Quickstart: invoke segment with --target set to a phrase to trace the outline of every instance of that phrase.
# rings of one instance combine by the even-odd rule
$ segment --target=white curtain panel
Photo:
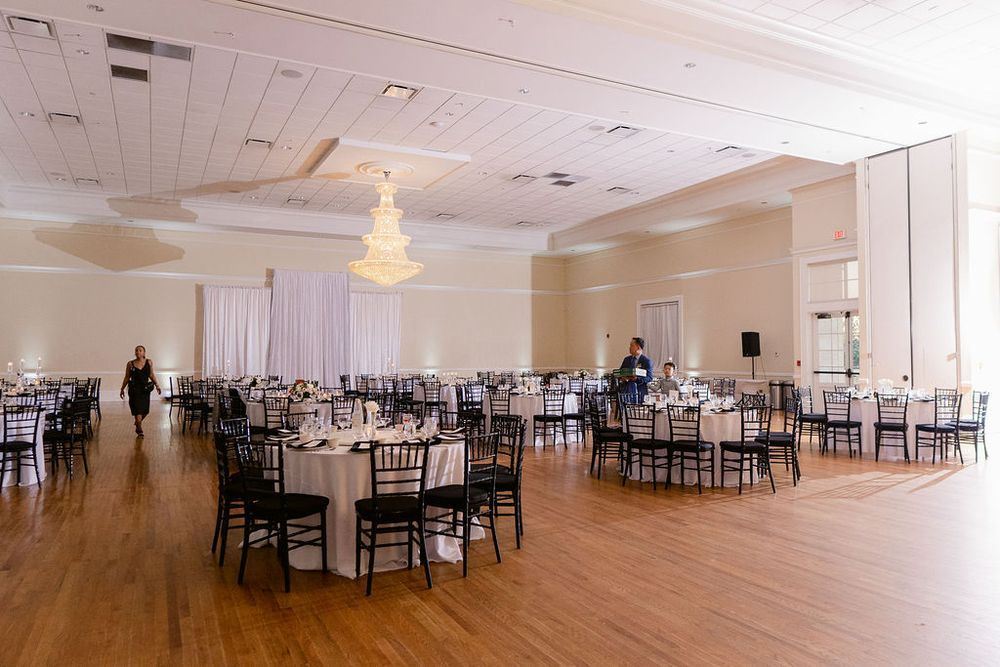
[[[351,340],[349,283],[347,273],[308,272],[277,269],[273,274],[271,307],[271,331],[268,358],[268,373],[281,375],[287,383],[297,379],[318,379],[323,386],[339,386],[339,375],[351,372]]]
[[[378,292],[355,291],[351,293],[353,362],[355,373],[383,374],[390,370],[389,363],[393,364],[394,369],[398,370],[400,341],[401,292],[386,293]]]
[[[645,353],[653,362],[655,369],[661,369],[664,363],[671,360],[680,365],[679,348],[679,304],[675,301],[640,305],[639,320],[639,335],[645,339],[646,344]]]
[[[244,287],[204,285],[203,290],[203,374],[217,375],[228,372],[234,376],[264,374],[266,369],[270,323],[271,290],[263,287]]]

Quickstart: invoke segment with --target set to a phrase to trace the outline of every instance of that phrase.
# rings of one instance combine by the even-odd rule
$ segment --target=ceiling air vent
[[[251,138],[247,138],[245,141],[245,146],[252,148],[261,148],[266,150],[270,149],[272,145],[271,141],[259,139]]]
[[[13,16],[7,16],[7,22],[11,32],[18,34],[47,38],[54,38],[55,34],[52,23],[48,21],[33,18]]]
[[[436,219],[445,220],[450,220],[455,218],[457,214],[444,213],[440,213],[435,216]]]
[[[545,178],[562,179],[567,178],[570,174],[559,172],[551,172],[547,174],[546,173]]]
[[[519,174],[511,179],[513,181],[519,183],[527,183],[536,180],[536,177],[528,175],[523,174]]]
[[[107,38],[107,44],[109,48],[122,50],[149,55],[167,57],[181,60],[190,61],[192,48],[150,40],[108,33]]]
[[[62,113],[58,112],[49,112],[48,117],[50,122],[53,123],[73,125],[80,125],[80,116],[75,114]]]
[[[111,74],[113,78],[118,78],[144,82],[148,82],[148,70],[118,65],[111,65]]]
[[[719,149],[715,150],[715,153],[718,154],[729,155],[737,153],[744,150],[742,147],[730,145]]]
[[[99,185],[99,180],[92,178],[76,178],[75,180],[78,185],[91,186],[95,186]]]
[[[538,227],[541,223],[526,221],[519,221],[513,226],[522,227]]]
[[[625,138],[630,137],[640,132],[642,129],[624,125],[619,125],[606,132],[608,134],[618,138]]]
[[[616,186],[611,188],[606,191],[613,194],[623,194],[633,191],[629,188],[627,188],[620,186]]]
[[[411,99],[418,91],[416,88],[390,83],[382,90],[381,95],[383,96],[407,100]]]
[[[553,181],[552,185],[566,187],[576,184],[576,181],[570,180],[557,180]]]
[[[286,200],[286,204],[292,206],[303,206],[307,203],[306,199],[294,197],[290,197]]]

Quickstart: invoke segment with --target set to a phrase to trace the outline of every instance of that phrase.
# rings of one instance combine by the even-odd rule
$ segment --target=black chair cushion
[[[284,497],[284,510],[282,506],[282,498],[277,494],[268,494],[254,499],[252,509],[254,515],[261,518],[275,520],[283,518],[288,519],[300,518],[326,511],[330,501],[327,497],[307,494],[287,493]]]
[[[563,415],[564,419],[575,420],[584,420],[585,418],[584,413],[578,412],[568,412]]]
[[[669,446],[676,451],[685,452],[697,452],[712,451],[715,446],[713,443],[705,441],[701,441],[678,440],[669,443]]]
[[[0,451],[11,452],[11,453],[24,452],[33,449],[36,443],[25,441],[18,441],[7,441],[0,443]]]
[[[505,472],[497,472],[495,488],[497,492],[507,492],[515,490],[517,485],[516,477],[512,474]],[[488,489],[488,482],[480,482],[475,484],[477,487],[481,485],[484,489]]]
[[[418,519],[421,511],[417,496],[388,496],[379,498],[377,512],[374,498],[359,499],[354,503],[356,512],[363,520],[372,521],[376,519],[381,522],[398,522]]]
[[[723,451],[736,452],[761,453],[765,453],[766,449],[765,443],[756,441],[751,442],[731,441],[724,441],[720,443],[720,447]]]
[[[800,418],[801,421],[815,423],[819,423],[826,422],[827,418],[825,414],[821,413],[803,413]]]
[[[943,432],[947,433],[954,432],[958,429],[954,424],[936,424],[930,423],[928,424],[917,424],[915,428],[917,431],[928,432]]]
[[[826,425],[830,428],[860,428],[863,424],[859,421],[849,420],[828,420]]]
[[[534,415],[534,422],[554,422],[558,423],[562,421],[562,415]]]
[[[756,436],[753,441],[760,444],[783,445],[787,446],[793,442],[790,432],[771,432],[769,438],[769,439],[762,435]]]
[[[952,422],[952,424],[955,424],[959,430],[966,431],[977,431],[981,428],[979,422],[972,420],[960,420],[957,422]]]
[[[667,449],[670,447],[670,443],[666,440],[646,438],[633,438],[629,442],[630,448],[638,450],[656,450]]]
[[[244,485],[239,473],[235,473],[230,479],[223,488],[224,496],[230,499],[239,499],[244,497]],[[251,495],[256,494],[264,495],[273,493],[275,487],[273,482],[269,480],[257,479],[250,479],[247,485],[247,494]]]
[[[875,422],[874,427],[876,431],[880,430],[884,431],[901,432],[906,432],[906,424],[895,422]]]
[[[624,432],[622,429],[610,427],[599,427],[594,429],[594,433],[597,438],[606,442],[624,442],[631,441],[633,438],[632,434]]]
[[[463,509],[466,505],[464,497],[464,487],[460,484],[452,484],[427,490],[425,494],[425,505],[439,507],[450,509]],[[486,504],[489,500],[489,495],[487,491],[471,486],[469,492],[470,496],[468,506],[473,507],[478,507]]]

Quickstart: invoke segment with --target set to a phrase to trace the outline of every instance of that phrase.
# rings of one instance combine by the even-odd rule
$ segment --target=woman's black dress
[[[131,370],[128,383],[129,405],[132,416],[142,415],[146,417],[149,413],[151,387],[150,377],[149,360],[147,359],[144,365],[141,369],[136,369],[130,361]]]

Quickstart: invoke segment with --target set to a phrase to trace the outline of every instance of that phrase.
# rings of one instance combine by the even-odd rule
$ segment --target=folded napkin
[[[298,439],[297,433],[292,435],[272,436],[267,436],[264,440],[271,442],[281,442],[286,443]]]
[[[304,443],[294,443],[292,442],[288,443],[288,447],[298,449],[307,449],[316,448],[324,445],[326,441],[321,439],[317,439]]]

